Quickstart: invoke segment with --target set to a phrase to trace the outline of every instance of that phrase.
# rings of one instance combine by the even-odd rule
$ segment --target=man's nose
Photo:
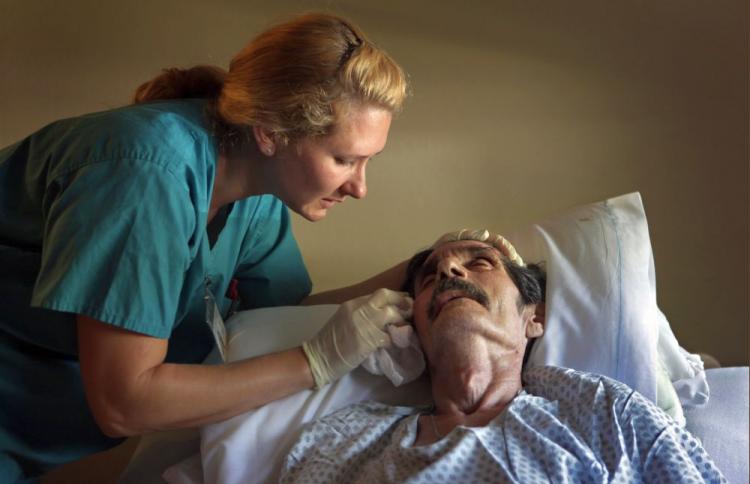
[[[441,260],[438,266],[438,274],[440,279],[457,278],[466,278],[467,275],[465,267],[458,260],[451,258]]]
[[[366,169],[364,163],[359,166],[349,179],[346,181],[342,187],[342,192],[346,195],[348,195],[356,199],[361,199],[365,197],[367,193],[366,180]]]

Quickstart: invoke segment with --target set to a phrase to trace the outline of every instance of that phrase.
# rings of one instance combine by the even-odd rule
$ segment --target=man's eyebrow
[[[496,248],[492,246],[487,246],[483,247],[471,247],[466,249],[473,257],[481,253],[488,253],[497,259],[500,259],[500,251]]]
[[[475,246],[460,249],[458,250],[466,252],[473,257],[482,254],[490,254],[494,260],[501,260],[500,253],[498,249],[492,246],[483,246],[481,247]],[[424,275],[435,271],[437,264],[437,257],[434,256],[434,251],[433,251],[418,270],[415,279],[415,283],[420,282]]]

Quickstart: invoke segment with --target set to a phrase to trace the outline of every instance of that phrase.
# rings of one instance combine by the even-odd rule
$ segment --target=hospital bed
[[[641,196],[634,193],[575,208],[557,216],[511,232],[498,230],[512,241],[526,261],[545,261],[547,273],[547,330],[532,350],[529,365],[553,364],[599,373],[622,380],[655,402],[699,438],[729,482],[748,482],[748,367],[704,369],[702,359],[681,349],[666,318],[657,306],[653,258]],[[404,405],[427,403],[430,390],[424,377],[396,388],[386,379],[359,369],[319,391],[307,390],[226,421],[193,430],[159,433],[143,437],[120,481],[124,484],[158,482],[193,483],[273,482],[277,479],[284,457],[306,423],[351,403],[369,399]],[[228,359],[235,360],[295,346],[316,332],[334,310],[335,306],[267,308],[240,313],[227,322],[230,339]],[[207,364],[219,363],[215,352],[207,359]]]

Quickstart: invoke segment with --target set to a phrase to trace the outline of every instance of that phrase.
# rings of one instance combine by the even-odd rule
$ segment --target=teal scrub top
[[[311,283],[292,232],[288,210],[281,201],[269,194],[235,201],[215,244],[210,243],[206,228],[216,166],[216,147],[205,117],[206,100],[192,99],[146,103],[57,121],[0,151],[0,289],[7,297],[0,298],[0,380],[17,382],[16,386],[0,384],[0,402],[15,397],[18,402],[30,396],[18,387],[25,374],[44,379],[39,361],[77,359],[75,314],[81,314],[140,334],[169,339],[168,362],[200,362],[213,347],[213,338],[205,319],[204,289],[209,288],[224,314],[231,301],[225,296],[231,279],[236,277],[243,308],[296,304],[311,290]],[[8,449],[8,422],[19,420],[7,408],[0,415],[0,454]],[[32,359],[24,360],[35,349],[39,350]]]
[[[256,196],[235,202],[215,245],[210,247],[206,226],[216,167],[216,147],[204,120],[205,100],[176,100],[136,105],[55,122],[0,152],[0,244],[39,250],[41,259],[31,301],[31,306],[83,315],[133,331],[160,338],[169,338],[181,324],[204,323],[203,288],[209,286],[224,313],[230,302],[225,296],[231,277],[238,278],[241,298],[246,308],[299,303],[312,287],[291,230],[288,212],[282,202],[270,195]],[[31,342],[55,341],[59,351],[75,352],[69,337],[45,337],[44,332],[70,331],[76,328],[46,327],[17,320],[4,329]],[[198,361],[206,352],[205,344],[198,352],[187,348],[175,355],[186,361]]]

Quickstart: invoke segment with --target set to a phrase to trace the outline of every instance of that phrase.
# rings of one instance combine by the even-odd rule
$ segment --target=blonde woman
[[[390,343],[384,325],[401,322],[410,315],[411,301],[402,294],[375,288],[398,287],[401,266],[356,286],[305,299],[312,286],[290,228],[289,209],[314,222],[347,198],[364,198],[367,161],[384,148],[393,114],[399,110],[406,95],[406,79],[400,67],[348,20],[329,14],[308,14],[276,26],[258,36],[232,60],[228,71],[208,66],[170,70],[137,88],[134,105],[55,122],[0,152],[0,382],[0,476],[10,481],[36,476],[57,465],[116,444],[120,438],[157,430],[196,426],[230,417],[303,389],[322,385],[341,376],[377,348]],[[210,366],[198,365],[221,336],[221,320],[233,305],[248,308],[306,302],[342,302],[350,299],[319,334],[299,348],[236,363]]]

